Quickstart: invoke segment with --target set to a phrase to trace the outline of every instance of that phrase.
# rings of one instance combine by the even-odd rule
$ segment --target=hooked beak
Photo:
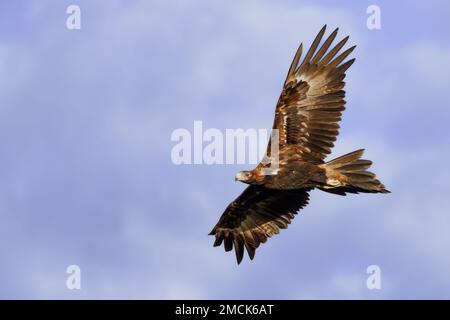
[[[235,177],[235,182],[238,181],[244,181],[245,179],[245,177],[242,172],[238,172]]]

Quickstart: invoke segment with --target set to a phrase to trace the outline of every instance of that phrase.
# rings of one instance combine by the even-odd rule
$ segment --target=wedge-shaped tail
[[[372,165],[372,161],[361,159],[364,149],[360,149],[332,160],[321,166],[325,169],[327,178],[326,185],[320,188],[324,191],[337,194],[345,195],[345,193],[357,193],[361,192],[368,193],[390,193],[381,182],[377,179],[375,174],[367,170]]]

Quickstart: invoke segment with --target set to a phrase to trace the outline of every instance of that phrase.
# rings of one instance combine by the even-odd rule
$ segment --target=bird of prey
[[[362,159],[364,148],[325,162],[325,158],[329,155],[336,139],[345,102],[344,80],[346,71],[353,63],[355,59],[345,60],[356,46],[341,52],[349,37],[348,36],[332,46],[338,32],[338,28],[321,44],[327,26],[323,26],[301,62],[302,45],[298,48],[291,65],[276,107],[273,130],[278,130],[278,150],[277,167],[271,170],[275,155],[271,153],[270,142],[265,156],[270,160],[259,163],[254,170],[238,172],[235,179],[249,185],[225,210],[210,234],[215,236],[214,246],[220,246],[223,242],[226,251],[231,251],[234,247],[238,264],[242,261],[245,247],[250,258],[254,258],[256,249],[269,238],[288,226],[298,211],[308,204],[309,192],[315,188],[331,193],[341,195],[348,193],[389,193],[373,173],[367,170],[373,162]]]

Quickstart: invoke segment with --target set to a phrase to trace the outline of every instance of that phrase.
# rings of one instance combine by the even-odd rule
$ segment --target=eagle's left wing
[[[216,237],[214,246],[219,246],[224,242],[225,251],[230,251],[234,247],[238,264],[242,261],[245,246],[251,260],[254,258],[256,248],[258,248],[261,243],[265,243],[269,237],[279,233],[280,229],[285,229],[294,217],[298,210],[307,205],[309,199],[308,190],[304,189],[296,190],[275,190],[266,188],[262,186],[251,185],[245,189],[243,193],[228,206],[219,221],[210,234]]]

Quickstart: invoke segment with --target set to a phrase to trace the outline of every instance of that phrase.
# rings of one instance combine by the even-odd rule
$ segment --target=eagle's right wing
[[[302,44],[298,49],[290,68],[280,97],[276,107],[273,129],[279,129],[279,149],[288,146],[296,150],[302,159],[317,164],[322,163],[325,158],[331,151],[337,136],[342,112],[345,108],[345,97],[344,84],[345,72],[353,63],[354,59],[343,62],[348,55],[353,51],[354,46],[336,56],[348,40],[348,36],[342,40],[332,49],[328,51],[337,34],[338,28],[327,38],[319,49],[319,45],[327,27],[325,25],[316,37],[300,65],[298,65],[302,54]],[[267,151],[270,156],[270,143]]]
[[[262,186],[251,185],[245,189],[243,193],[228,206],[219,221],[210,234],[216,237],[214,246],[220,246],[223,241],[226,252],[232,250],[234,245],[238,265],[243,258],[244,248],[246,248],[250,259],[254,258],[256,248],[262,243],[266,242],[269,237],[279,233],[280,229],[285,229],[294,217],[298,210],[307,205],[309,199],[308,190],[304,189],[300,190],[278,190],[268,189]]]

